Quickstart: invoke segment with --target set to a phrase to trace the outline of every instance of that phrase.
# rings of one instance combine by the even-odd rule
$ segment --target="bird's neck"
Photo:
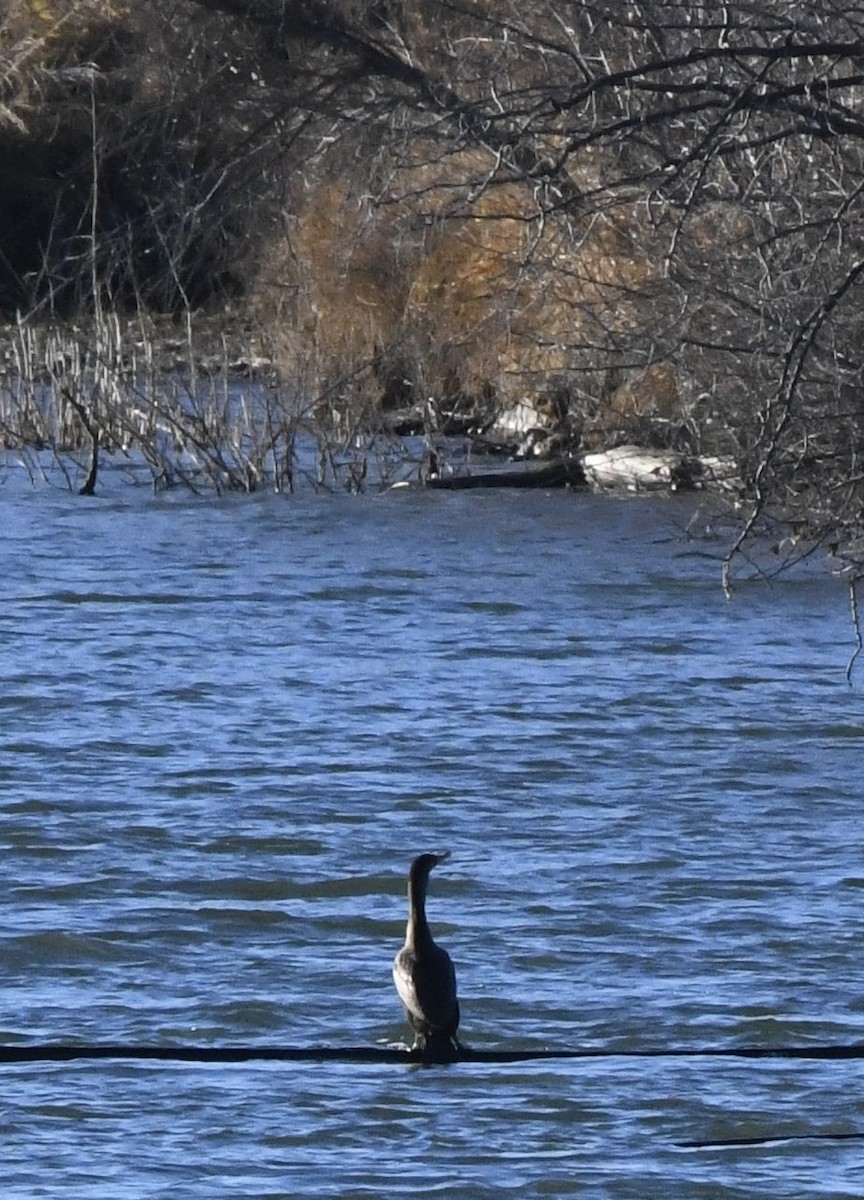
[[[425,881],[410,879],[408,888],[409,914],[406,932],[406,946],[415,950],[422,950],[432,944],[432,938],[429,929],[425,910],[426,888]]]

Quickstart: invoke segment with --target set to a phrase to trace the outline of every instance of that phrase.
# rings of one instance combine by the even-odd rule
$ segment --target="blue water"
[[[685,537],[691,502],[503,492],[228,498],[159,497],[116,481],[91,501],[54,489],[6,486],[0,497],[0,906],[0,1041],[205,1045],[388,1046],[407,1036],[389,970],[405,929],[404,872],[419,850],[449,848],[454,857],[433,875],[429,919],[457,965],[465,1042],[480,1048],[642,1048],[849,1043],[863,1040],[861,787],[864,729],[861,677],[843,677],[854,643],[844,586],[819,562],[772,582],[743,581],[729,602],[719,584],[724,537]],[[121,1060],[4,1066],[0,1126],[5,1196],[16,1197],[531,1197],[860,1197],[864,1143],[792,1136],[864,1131],[860,1062],[620,1057],[427,1067],[344,1063],[181,1064]],[[785,1137],[759,1145],[683,1149],[681,1142]]]

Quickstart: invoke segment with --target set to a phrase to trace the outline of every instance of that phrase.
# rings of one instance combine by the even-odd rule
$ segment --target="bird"
[[[439,854],[425,853],[413,859],[408,876],[408,919],[404,944],[393,960],[393,976],[396,989],[415,1037],[414,1048],[436,1057],[451,1057],[454,1052],[462,1049],[456,1036],[460,1015],[457,993],[455,969],[448,952],[433,941],[426,917],[425,904],[430,871],[451,857],[448,851]]]

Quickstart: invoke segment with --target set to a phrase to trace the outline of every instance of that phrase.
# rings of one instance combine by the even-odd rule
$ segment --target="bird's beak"
[[[451,856],[451,851],[447,850],[435,854],[436,864],[437,866],[444,862],[448,860]]]

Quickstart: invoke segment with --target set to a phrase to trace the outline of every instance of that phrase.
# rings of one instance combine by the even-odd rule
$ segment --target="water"
[[[420,849],[451,848],[454,858],[434,874],[429,918],[458,966],[465,1041],[482,1049],[557,1046],[605,1049],[845,1043],[864,1038],[860,958],[864,872],[860,839],[863,693],[843,679],[853,641],[843,587],[818,565],[777,582],[744,584],[729,604],[719,588],[721,540],[682,538],[689,503],[492,492],[199,500],[116,485],[95,500],[8,485],[0,497],[1,1040],[178,1044],[388,1045],[405,1033],[388,970],[404,928],[404,871]],[[604,1057],[428,1068],[342,1063],[191,1064],[102,1061],[3,1067],[0,1137],[5,1197],[479,1197],[859,1197],[864,1142],[790,1138],[786,1135],[864,1132],[861,1062]],[[786,1136],[769,1144],[690,1149],[681,1142]]]

